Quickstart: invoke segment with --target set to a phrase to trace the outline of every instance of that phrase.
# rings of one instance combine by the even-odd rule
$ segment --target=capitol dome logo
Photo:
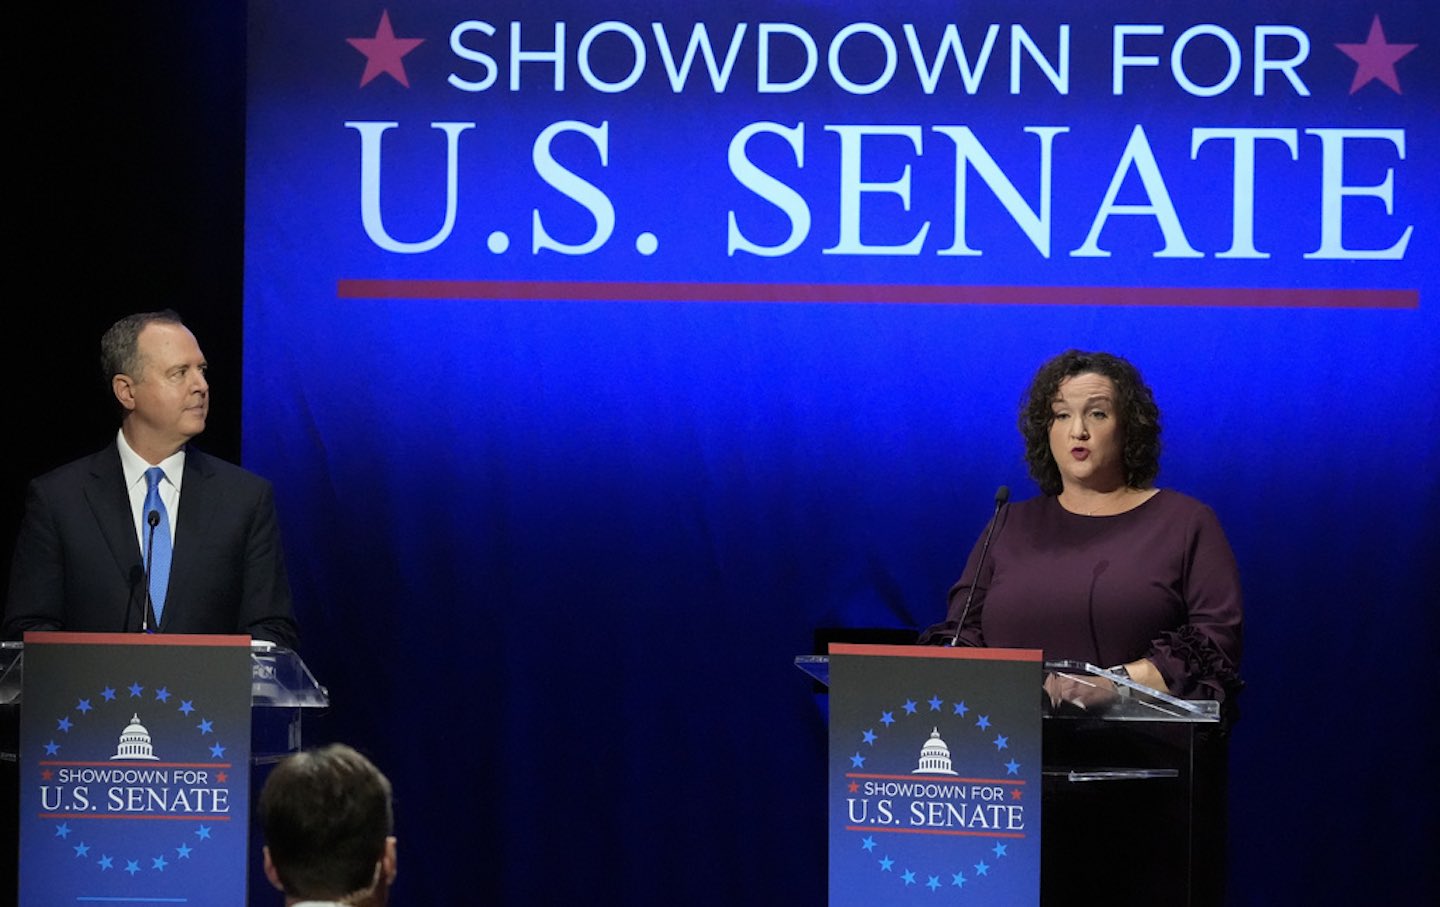
[[[918,764],[911,774],[940,774],[953,776],[957,774],[953,769],[950,750],[947,744],[940,736],[938,727],[934,727],[929,738],[922,747]]]
[[[128,726],[121,733],[115,754],[110,756],[110,760],[151,761],[158,761],[158,757],[154,755],[151,736],[146,727],[140,723],[138,713],[134,713]]]

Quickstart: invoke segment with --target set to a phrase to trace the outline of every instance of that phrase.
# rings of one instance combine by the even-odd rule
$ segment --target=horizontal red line
[[[76,819],[154,821],[164,820],[177,821],[202,821],[225,822],[231,821],[229,816],[218,815],[185,814],[187,815],[110,813],[104,814],[82,813],[41,813],[36,816],[40,819]]]
[[[1022,786],[1026,783],[1023,779],[1009,778],[1005,779],[977,778],[925,775],[905,775],[854,773],[846,773],[844,777],[850,778],[874,779],[939,783],[984,783],[1011,786]]]
[[[1022,662],[1043,662],[1043,650],[1035,649],[996,648],[959,646],[910,646],[843,643],[829,643],[828,650],[830,655],[902,657],[911,658],[950,658],[959,659]]]
[[[891,828],[864,826],[847,826],[844,830],[897,834],[942,835],[951,836],[967,836],[997,838],[1023,839],[1028,836],[1022,833],[983,832],[975,831],[940,830],[897,828]]]
[[[243,647],[248,649],[251,637],[242,635],[160,634],[130,633],[101,633],[54,631],[27,631],[22,638],[27,645],[38,643],[78,645],[136,646]]]
[[[1072,305],[1159,307],[1400,309],[1419,309],[1419,289],[1067,286],[785,283],[752,282],[473,280],[340,278],[337,282],[338,299],[507,300],[619,302],[814,303]]]
[[[97,767],[112,768],[118,770],[140,770],[162,768],[187,768],[226,769],[231,768],[232,763],[180,763],[158,762],[113,762],[109,761],[95,762],[40,760],[37,764],[41,766],[88,767]]]

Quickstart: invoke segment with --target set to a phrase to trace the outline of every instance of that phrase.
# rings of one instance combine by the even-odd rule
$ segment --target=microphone
[[[968,590],[965,602],[953,636],[949,644],[952,648],[958,645],[962,628],[974,599],[976,585],[982,572],[988,550],[996,530],[1001,509],[1009,502],[1009,486],[1002,485],[997,490],[995,497],[995,509],[982,546],[981,552],[972,581]]]
[[[153,632],[149,626],[149,618],[152,612],[153,604],[151,597],[151,571],[154,537],[155,532],[160,520],[158,510],[150,510],[146,516],[148,527],[145,563],[145,586],[144,607],[142,613],[142,632],[148,633]]]

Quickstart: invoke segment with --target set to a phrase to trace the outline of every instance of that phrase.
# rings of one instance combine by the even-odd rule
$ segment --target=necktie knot
[[[147,482],[147,491],[155,491],[159,485],[166,477],[164,470],[160,466],[155,466],[147,469],[145,474]]]

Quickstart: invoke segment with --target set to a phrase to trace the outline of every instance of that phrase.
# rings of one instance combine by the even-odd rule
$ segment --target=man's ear
[[[266,877],[275,889],[283,893],[284,889],[272,860],[268,845],[263,847],[263,867]]]
[[[133,411],[135,407],[134,380],[127,375],[119,374],[112,377],[112,391],[117,400],[126,411]]]
[[[396,836],[387,836],[381,860],[381,869],[388,885],[393,883],[398,872],[397,841]]]

